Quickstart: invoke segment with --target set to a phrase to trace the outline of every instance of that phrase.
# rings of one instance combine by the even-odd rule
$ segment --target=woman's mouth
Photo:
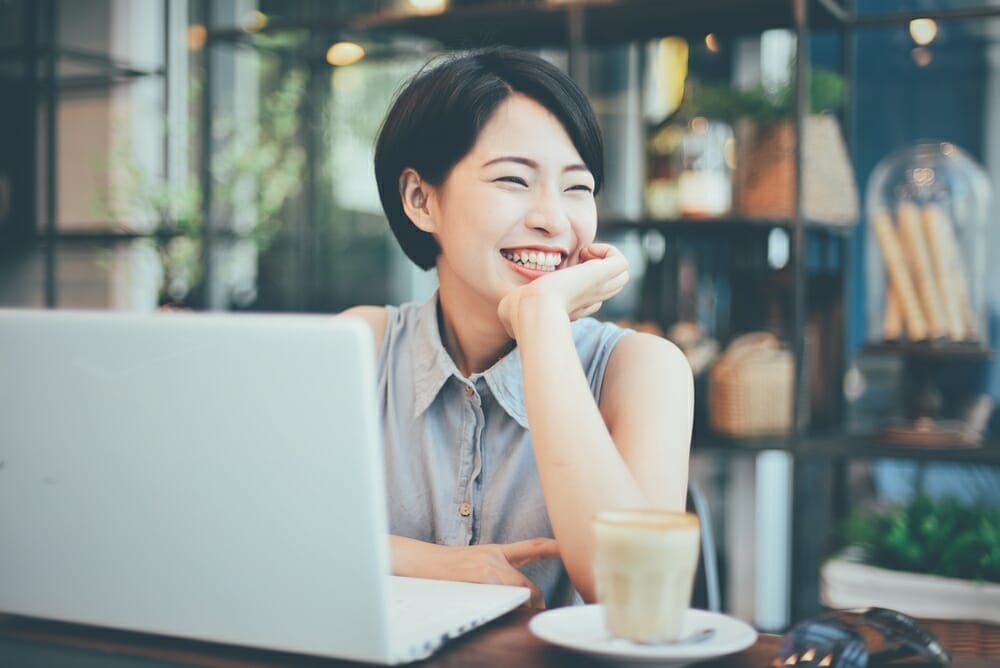
[[[564,255],[560,252],[550,252],[526,249],[520,250],[512,250],[504,249],[500,251],[502,256],[509,261],[520,267],[534,271],[550,272],[557,269],[564,259]]]

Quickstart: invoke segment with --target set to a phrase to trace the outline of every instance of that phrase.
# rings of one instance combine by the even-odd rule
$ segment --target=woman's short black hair
[[[501,102],[514,93],[520,93],[540,103],[560,121],[595,180],[595,195],[603,182],[603,143],[599,127],[589,102],[578,86],[554,65],[535,55],[506,47],[495,47],[449,58],[442,63],[422,70],[405,85],[388,112],[380,131],[375,150],[375,172],[380,198],[392,230],[406,255],[424,270],[433,267],[440,250],[433,237],[415,226],[403,210],[399,179],[404,169],[412,168],[426,181],[435,186],[442,184],[454,166],[472,149],[480,132]]]

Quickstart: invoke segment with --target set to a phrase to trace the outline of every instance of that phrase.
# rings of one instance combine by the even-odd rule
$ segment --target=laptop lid
[[[372,660],[386,659],[388,636],[386,605],[389,562],[382,456],[376,411],[371,334],[361,321],[313,316],[170,314],[145,315],[56,311],[0,311],[0,588],[0,612],[298,652]]]

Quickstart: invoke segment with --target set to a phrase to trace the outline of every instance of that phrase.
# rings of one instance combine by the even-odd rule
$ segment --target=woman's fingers
[[[513,567],[509,567],[502,578],[501,584],[512,586],[528,587],[530,593],[528,606],[532,608],[545,609],[545,602],[544,597],[539,587],[519,571]]]
[[[508,584],[527,587],[530,591],[530,606],[534,608],[545,608],[544,598],[539,588],[516,568],[542,560],[560,557],[558,543],[552,538],[536,538],[498,546],[507,562],[508,568],[504,570],[503,584]]]
[[[621,291],[627,284],[630,278],[627,271],[613,277],[606,282],[604,286],[605,295],[608,295],[601,298],[605,300]]]
[[[589,261],[595,259],[599,259],[617,255],[624,258],[620,251],[611,244],[601,243],[593,243],[581,250],[580,255],[581,261]]]
[[[603,301],[598,301],[598,302],[582,308],[570,313],[570,319],[575,320],[593,315],[603,306]]]
[[[515,568],[542,560],[560,557],[558,544],[554,538],[535,538],[507,544],[499,546],[507,561]]]

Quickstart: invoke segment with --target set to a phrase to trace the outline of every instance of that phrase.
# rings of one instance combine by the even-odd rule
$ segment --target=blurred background
[[[568,71],[589,95],[606,140],[607,189],[599,195],[600,237],[620,246],[631,260],[633,280],[600,316],[671,338],[683,348],[696,372],[698,398],[692,472],[711,502],[726,609],[773,630],[838,601],[823,566],[844,547],[860,549],[872,565],[1000,581],[999,438],[993,406],[1000,398],[1000,375],[995,361],[1000,304],[1000,3],[989,0],[601,0],[0,0],[0,307],[103,309],[150,312],[166,304],[201,310],[335,313],[356,304],[387,304],[427,298],[435,288],[434,275],[414,268],[396,246],[380,209],[372,170],[373,144],[384,113],[402,83],[435,55],[496,43],[531,49]],[[870,217],[916,182],[948,209],[972,312],[969,333],[953,339],[888,333],[890,282]],[[915,526],[928,514],[944,518],[951,507],[913,505],[913,499],[952,500],[984,511],[965,554],[930,549],[962,535],[898,535],[896,547],[876,541],[887,508]],[[934,158],[890,156],[921,144],[935,146]],[[898,183],[868,188],[879,164]]]

